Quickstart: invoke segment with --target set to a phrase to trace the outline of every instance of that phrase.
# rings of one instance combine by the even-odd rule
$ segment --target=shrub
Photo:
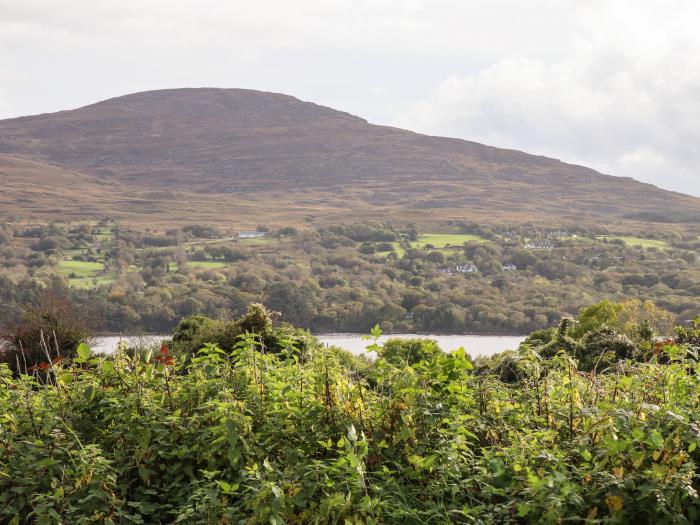
[[[613,365],[621,360],[631,359],[640,360],[643,356],[631,340],[627,337],[610,328],[600,328],[587,334],[583,340],[583,349],[579,351],[578,360],[580,369],[587,371],[595,369],[599,371]]]
[[[202,315],[189,316],[180,322],[173,335],[174,350],[181,354],[191,355],[208,343],[214,343],[229,354],[246,334],[254,335],[259,342],[263,351],[275,353],[294,347],[297,352],[305,352],[311,349],[310,340],[308,334],[285,323],[276,323],[277,313],[271,312],[263,305],[258,302],[248,305],[246,314],[237,320],[212,319]]]
[[[89,343],[92,334],[88,317],[76,307],[64,293],[53,289],[47,291],[41,296],[36,304],[25,307],[20,317],[4,329],[0,351],[0,362],[6,362],[14,372],[26,371],[26,367],[31,367],[55,357],[57,353],[64,357],[74,357],[79,343]]]
[[[381,357],[395,365],[402,365],[406,364],[410,366],[425,360],[430,360],[443,353],[437,343],[433,340],[416,338],[412,339],[391,338],[385,342],[378,353]]]

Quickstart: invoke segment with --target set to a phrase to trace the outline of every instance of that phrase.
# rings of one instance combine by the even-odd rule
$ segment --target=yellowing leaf
[[[614,512],[618,512],[622,510],[623,506],[623,499],[619,496],[614,495],[606,497],[606,502],[609,508]]]

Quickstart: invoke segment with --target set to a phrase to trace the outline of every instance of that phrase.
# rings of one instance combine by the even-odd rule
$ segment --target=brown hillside
[[[670,192],[626,178],[613,177],[552,159],[455,139],[426,136],[399,129],[373,125],[357,117],[283,95],[236,89],[173,89],[127,95],[74,110],[0,121],[0,151],[6,164],[10,156],[34,160],[26,187],[17,177],[0,200],[0,213],[42,209],[39,187],[64,193],[71,184],[85,189],[70,196],[86,214],[115,215],[132,222],[152,221],[166,223],[194,221],[305,222],[331,218],[343,220],[357,216],[414,220],[447,218],[581,221],[614,221],[643,212],[655,217],[672,216],[686,221],[700,217],[700,199]],[[61,214],[62,203],[51,207]],[[3,168],[1,178],[9,177],[7,168]]]

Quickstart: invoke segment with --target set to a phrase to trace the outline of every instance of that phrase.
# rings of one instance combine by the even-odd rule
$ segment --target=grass
[[[116,278],[116,273],[103,274],[105,267],[104,263],[98,262],[91,262],[68,260],[63,260],[58,262],[57,267],[59,274],[67,277],[69,286],[81,288],[91,288],[102,285],[113,283]]]
[[[388,244],[392,244],[393,250],[389,251],[381,251],[377,252],[378,255],[387,256],[395,252],[400,259],[405,253],[405,251],[399,242],[392,242]]]
[[[110,274],[102,275],[95,277],[89,277],[69,278],[68,281],[70,287],[78,288],[89,289],[104,285],[110,285],[116,281],[116,273],[112,273]]]
[[[98,227],[94,229],[94,234],[97,239],[102,242],[109,241],[113,240],[114,234],[114,227],[110,226],[101,226],[103,227]]]
[[[270,236],[263,236],[265,237],[260,237],[245,239],[239,239],[239,243],[247,245],[267,245],[272,243],[278,240],[278,238]]]
[[[221,261],[189,261],[188,264],[193,267],[198,268],[202,268],[211,269],[228,267],[230,263]]]
[[[429,244],[436,248],[455,247],[461,247],[464,243],[472,241],[481,242],[487,242],[487,239],[475,234],[447,234],[427,233],[420,236],[418,241],[415,241],[411,243],[414,248],[423,248]]]
[[[647,248],[657,248],[661,249],[668,248],[669,244],[665,241],[661,240],[626,236],[600,236],[601,239],[616,240],[618,239],[623,241],[626,245],[633,246],[637,246]]]
[[[470,241],[483,242],[488,242],[488,240],[478,235],[470,234],[449,234],[427,233],[420,236],[418,241],[411,242],[411,247],[419,249],[425,248],[429,244],[436,250],[448,254],[454,248],[460,248],[465,243]],[[395,253],[400,257],[404,257],[405,251],[399,242],[391,242]],[[379,252],[387,255],[393,252]]]
[[[105,268],[104,264],[100,262],[91,262],[68,260],[60,260],[57,266],[60,274],[67,276],[74,273],[76,277],[97,277]]]
[[[80,262],[73,260],[77,257],[84,256],[88,256],[100,260],[104,260],[105,256],[104,251],[100,253],[92,252],[91,254],[89,248],[83,248],[79,249],[69,249],[62,252],[64,260],[71,262]]]
[[[401,243],[397,242],[393,242],[391,243],[394,248],[394,250],[398,257],[401,258],[405,255],[405,250],[401,245]]]
[[[212,269],[223,268],[228,267],[231,263],[223,261],[188,261],[188,266],[195,268]],[[173,272],[178,271],[178,266],[176,262],[170,262],[168,266],[168,271]]]

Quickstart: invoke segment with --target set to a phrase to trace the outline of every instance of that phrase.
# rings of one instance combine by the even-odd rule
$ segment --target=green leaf
[[[87,344],[83,342],[84,343],[80,343],[77,349],[77,353],[80,358],[86,360],[90,358],[91,354],[92,353],[90,348]]]
[[[664,446],[664,439],[662,435],[658,430],[655,430],[650,433],[649,443],[653,445],[657,449],[662,449]]]

